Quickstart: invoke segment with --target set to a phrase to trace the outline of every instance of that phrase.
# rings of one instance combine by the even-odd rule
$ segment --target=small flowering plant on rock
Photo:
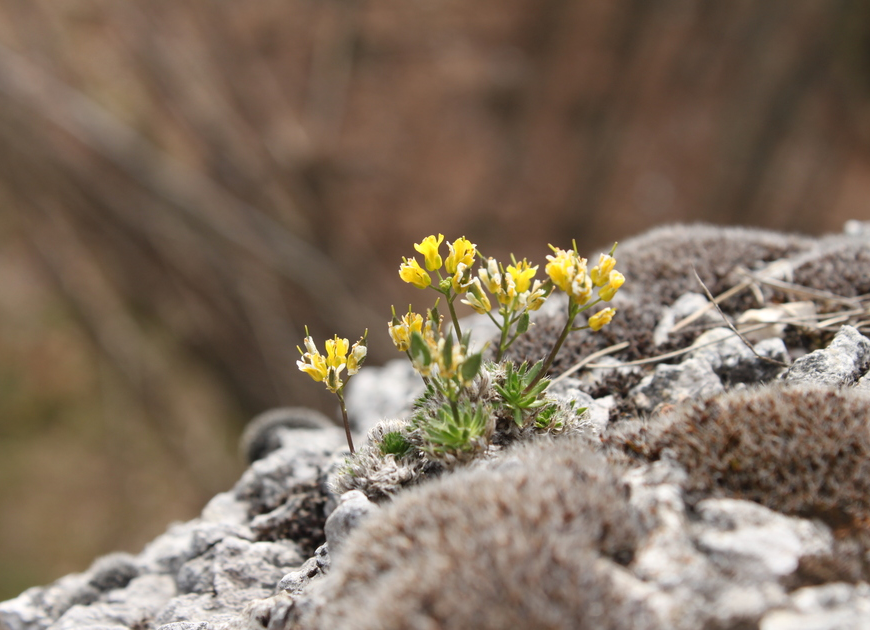
[[[326,340],[325,345],[327,353],[325,357],[319,352],[306,326],[306,337],[304,338],[305,352],[297,346],[302,358],[297,361],[297,367],[318,382],[323,382],[328,390],[336,394],[340,403],[348,445],[351,453],[355,453],[347,415],[343,392],[346,385],[350,378],[358,372],[364,361],[367,353],[367,329],[361,339],[350,347],[347,339],[340,338],[336,335],[332,340]],[[345,370],[346,374],[341,376]]]
[[[611,301],[626,279],[616,270],[615,245],[590,270],[574,245],[568,251],[550,245],[554,254],[546,256],[545,278],[536,278],[539,266],[513,257],[507,266],[492,258],[482,258],[475,245],[464,237],[448,243],[442,259],[443,234],[427,236],[413,247],[422,257],[422,264],[415,257],[403,258],[399,268],[400,279],[420,289],[431,289],[441,294],[423,315],[411,309],[399,316],[394,307],[388,330],[396,349],[405,353],[426,384],[426,393],[417,401],[410,423],[385,431],[378,429],[370,435],[371,446],[350,469],[348,487],[362,487],[368,465],[362,462],[392,461],[391,478],[409,480],[417,474],[401,468],[398,461],[419,471],[436,461],[441,466],[474,458],[494,443],[504,443],[527,433],[563,431],[584,409],[565,409],[547,395],[549,380],[545,377],[570,332],[586,329],[597,331],[610,322],[616,311],[612,306],[597,311],[580,326],[575,322],[580,314],[601,303]],[[531,327],[531,313],[539,309],[557,289],[568,296],[566,323],[552,348],[538,363],[516,365],[503,359],[508,348]],[[350,446],[353,453],[342,392],[347,381],[339,377],[343,368],[350,378],[365,357],[365,336],[348,351],[347,341],[337,338],[326,342],[327,356],[319,355],[309,335],[299,367],[339,396]],[[494,362],[483,361],[483,349],[473,350],[469,333],[463,334],[454,306],[456,298],[491,319],[500,332],[493,344]],[[451,321],[446,327],[437,306],[443,297]]]

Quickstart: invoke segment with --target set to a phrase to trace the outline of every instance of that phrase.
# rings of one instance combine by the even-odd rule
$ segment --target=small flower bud
[[[588,326],[594,331],[598,331],[610,322],[616,311],[612,306],[595,314],[588,319]]]
[[[413,258],[409,260],[403,258],[404,262],[400,266],[399,275],[402,280],[418,288],[424,289],[431,285],[431,278],[429,274],[419,266],[419,263]]]

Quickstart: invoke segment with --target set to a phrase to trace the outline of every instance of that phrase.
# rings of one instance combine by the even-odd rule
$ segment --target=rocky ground
[[[115,554],[98,559],[89,569],[0,604],[0,625],[4,630],[129,629],[190,630],[252,628],[584,628],[833,629],[870,627],[870,338],[866,295],[870,294],[870,228],[851,222],[843,234],[816,239],[760,231],[699,226],[662,228],[621,244],[617,256],[628,281],[615,302],[620,312],[599,334],[574,333],[554,366],[551,395],[588,409],[575,431],[534,441],[492,446],[483,457],[447,472],[407,478],[391,455],[367,473],[374,481],[338,496],[332,489],[347,456],[343,432],[307,410],[277,410],[254,421],[244,439],[251,465],[232,490],[215,496],[198,519],[174,525],[137,555]],[[405,418],[420,385],[404,359],[379,368],[365,368],[352,382],[347,396],[360,444],[378,422]],[[558,300],[550,301],[511,358],[539,358],[561,325]],[[714,309],[705,293],[724,297]],[[484,339],[487,327],[477,324],[474,336]],[[386,496],[365,489],[393,488]]]

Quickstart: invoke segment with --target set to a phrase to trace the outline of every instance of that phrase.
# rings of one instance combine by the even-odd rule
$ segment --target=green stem
[[[509,315],[507,311],[503,308],[499,310],[503,317],[503,324],[499,326],[501,330],[501,334],[496,357],[496,362],[500,361],[506,348],[505,343],[509,327],[509,320],[508,322]]]
[[[574,320],[581,309],[575,304],[570,301],[567,321],[559,337],[545,361],[541,369],[531,383],[524,389],[523,394],[528,394],[541,379],[546,375],[554,360],[571,330]]]
[[[343,396],[343,387],[336,391],[340,404],[346,436],[350,452],[353,456],[355,452],[354,448],[349,424],[345,402]]]
[[[456,425],[459,426],[460,423],[458,405],[455,399],[450,398],[449,400]]]
[[[460,328],[458,318],[454,309],[453,302],[458,294],[450,296],[450,292],[446,293],[449,310],[457,336],[458,341],[462,339],[461,329]]]

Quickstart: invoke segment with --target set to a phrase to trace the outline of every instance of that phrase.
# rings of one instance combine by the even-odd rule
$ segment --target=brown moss
[[[863,528],[870,518],[870,396],[859,391],[818,386],[787,386],[778,384],[762,388],[733,392],[678,409],[664,428],[650,428],[648,441],[642,438],[637,442],[648,458],[670,457],[680,463],[689,473],[687,491],[698,497],[716,495],[752,500],[783,513],[820,519],[835,528]]]
[[[642,628],[655,627],[650,614],[622,596],[603,567],[631,562],[641,530],[627,499],[627,493],[605,461],[585,449],[581,442],[568,439],[514,449],[496,469],[463,471],[401,494],[378,518],[367,521],[351,536],[320,591],[326,600],[304,627],[400,629],[404,628]]]
[[[715,296],[743,280],[736,272],[737,266],[750,270],[763,267],[769,263],[810,249],[811,241],[807,238],[758,229],[701,225],[671,225],[652,230],[643,235],[626,241],[621,245],[618,266],[626,277],[625,289],[647,303],[669,305],[684,293],[691,291],[698,292],[700,288],[692,268]],[[728,313],[758,306],[749,293],[724,301],[721,306]]]
[[[827,291],[845,297],[854,297],[870,293],[870,249],[865,242],[856,242],[844,239],[842,244],[818,257],[814,257],[794,270],[794,282],[800,285]]]

